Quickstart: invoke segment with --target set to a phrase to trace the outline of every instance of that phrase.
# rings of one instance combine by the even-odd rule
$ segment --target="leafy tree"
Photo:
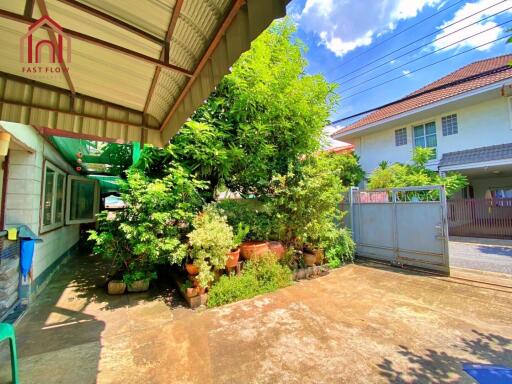
[[[364,179],[365,173],[361,166],[359,162],[359,157],[357,154],[347,153],[342,154],[330,154],[326,155],[332,158],[333,167],[333,172],[337,173],[342,183],[345,187],[356,186]]]
[[[381,162],[378,167],[371,173],[368,185],[370,189],[393,188],[398,187],[435,185],[444,185],[446,190],[447,197],[449,197],[459,190],[465,187],[468,183],[467,178],[459,173],[451,173],[445,176],[440,176],[438,172],[429,169],[425,166],[432,157],[433,151],[431,148],[422,148],[418,147],[414,151],[411,164],[395,163],[389,166],[386,162]]]
[[[315,246],[325,247],[336,235],[337,231],[336,222],[340,220],[342,216],[340,205],[342,201],[344,188],[337,172],[338,161],[336,157],[329,154],[322,154],[317,156],[312,156],[304,160],[303,167],[296,173],[290,171],[284,175],[275,176],[272,181],[273,195],[266,199],[265,206],[270,215],[274,219],[279,239],[299,250],[306,241]]]
[[[127,181],[121,186],[121,199],[126,203],[126,208],[111,216],[104,212],[99,215],[99,231],[91,231],[89,239],[95,242],[94,251],[111,261],[116,272],[132,275],[142,271],[150,275],[156,263],[179,263],[186,256],[187,246],[184,240],[194,217],[204,203],[199,191],[205,187],[205,183],[196,179],[183,167],[177,163],[163,164],[158,161],[169,158],[171,152],[167,149],[145,148],[139,163],[127,172]]]
[[[321,136],[329,115],[337,100],[333,84],[328,83],[321,75],[310,76],[305,73],[306,62],[302,55],[305,46],[293,36],[296,27],[288,18],[275,22],[253,42],[250,50],[242,55],[205,103],[192,117],[193,122],[187,123],[170,143],[180,162],[199,177],[210,182],[210,193],[222,182],[230,189],[242,193],[261,195],[269,192],[269,186],[273,176],[286,174],[291,167],[299,167],[300,158],[319,149]]]

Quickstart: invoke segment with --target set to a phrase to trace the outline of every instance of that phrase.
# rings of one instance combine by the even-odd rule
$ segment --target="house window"
[[[44,166],[43,183],[42,217],[41,218],[40,229],[42,233],[59,227],[64,224],[64,204],[65,182],[66,174],[58,168],[49,162],[46,161]]]
[[[432,158],[436,158],[436,150],[437,144],[436,129],[435,122],[429,122],[424,124],[418,125],[413,127],[414,142],[414,146],[416,147],[433,148],[433,154]]]
[[[458,129],[457,116],[456,114],[446,116],[442,117],[442,130],[443,136],[453,135],[458,133]]]
[[[87,223],[94,222],[99,209],[99,185],[97,180],[76,176],[68,176],[67,187],[68,199],[67,197],[66,224],[72,224]]]
[[[406,145],[407,143],[407,130],[406,128],[403,128],[395,130],[395,145],[398,146]]]

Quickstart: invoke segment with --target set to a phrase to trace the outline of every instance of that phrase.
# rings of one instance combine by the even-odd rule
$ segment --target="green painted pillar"
[[[141,147],[140,142],[132,142],[132,164],[136,164],[139,159],[141,154]]]

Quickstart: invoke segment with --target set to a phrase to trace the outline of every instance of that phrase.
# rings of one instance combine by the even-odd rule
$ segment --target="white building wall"
[[[440,114],[432,114],[431,118],[416,120],[412,117],[408,123],[372,133],[353,139],[342,139],[355,145],[357,153],[360,157],[362,167],[368,175],[384,160],[391,164],[397,162],[406,162],[411,159],[413,148],[413,140],[412,127],[424,123],[435,121],[437,134],[437,160],[430,163],[431,169],[437,169],[438,162],[444,153],[512,142],[512,123],[510,101],[506,96]],[[457,114],[458,124],[458,134],[446,136],[442,135],[441,117],[453,114]],[[402,146],[395,146],[395,129],[407,127],[407,144]]]
[[[35,151],[33,153],[20,149],[10,149],[5,207],[5,226],[9,227],[21,224],[26,225],[44,241],[36,243],[32,269],[32,277],[34,281],[72,247],[76,244],[79,238],[79,225],[67,225],[46,233],[40,233],[41,197],[42,189],[43,161],[46,159],[69,174],[76,174],[72,167],[66,163],[57,151],[32,127],[20,124],[5,122],[1,122],[2,127]]]

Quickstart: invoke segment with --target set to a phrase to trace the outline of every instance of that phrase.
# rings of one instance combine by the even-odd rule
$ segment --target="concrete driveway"
[[[468,362],[512,365],[512,291],[476,287],[442,278],[371,265],[350,265],[315,280],[301,282],[277,292],[212,310],[194,311],[181,307],[172,290],[156,293],[109,297],[94,285],[99,265],[87,257],[76,257],[61,270],[17,327],[22,383],[301,383],[474,383],[461,370],[461,363]],[[9,376],[5,356],[1,361],[0,382],[6,382]]]

